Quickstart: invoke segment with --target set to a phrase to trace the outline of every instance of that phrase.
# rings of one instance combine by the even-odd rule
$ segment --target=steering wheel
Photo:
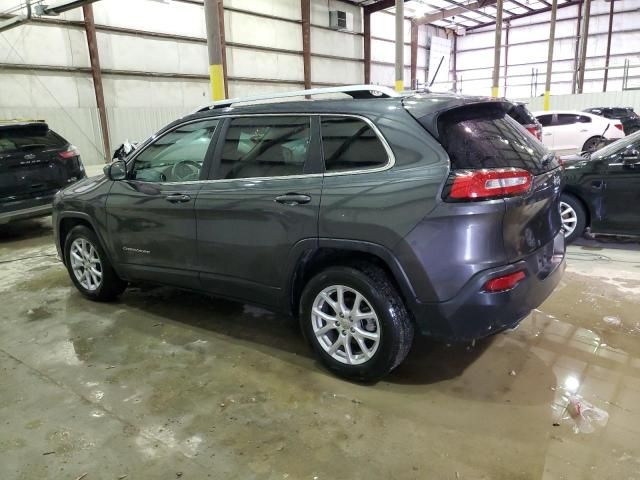
[[[171,178],[175,181],[184,181],[197,180],[199,176],[200,170],[200,164],[192,160],[185,160],[175,163],[171,169]]]

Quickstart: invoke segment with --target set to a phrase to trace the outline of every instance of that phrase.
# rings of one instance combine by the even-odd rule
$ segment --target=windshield
[[[592,159],[599,158],[611,155],[621,150],[626,148],[630,145],[634,143],[640,142],[640,131],[627,136],[604,147],[598,150],[591,155]]]
[[[66,145],[66,142],[60,137],[54,133],[45,125],[32,125],[28,126],[20,126],[0,129],[0,154],[7,153],[30,150],[40,150],[50,148],[60,148]]]

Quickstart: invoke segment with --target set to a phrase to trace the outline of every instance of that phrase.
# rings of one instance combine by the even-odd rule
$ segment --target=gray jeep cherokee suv
[[[324,365],[342,377],[371,381],[382,377],[402,362],[411,347],[414,331],[449,341],[478,339],[515,326],[547,297],[559,282],[564,268],[564,240],[558,208],[562,174],[555,157],[505,113],[511,105],[503,101],[443,94],[418,94],[400,97],[353,92],[354,99],[286,102],[234,107],[229,103],[204,109],[172,123],[141,145],[127,158],[105,167],[105,175],[84,180],[58,194],[53,205],[57,248],[77,289],[90,300],[110,300],[122,293],[129,281],[156,282],[260,305],[298,317],[303,333]]]

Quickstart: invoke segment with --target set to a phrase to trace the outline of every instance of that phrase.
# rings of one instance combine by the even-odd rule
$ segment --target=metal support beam
[[[579,51],[581,30],[582,8],[582,0],[578,4],[578,11],[576,19],[576,32],[575,43],[574,62],[573,66],[574,70],[572,82],[572,94],[576,93],[577,78],[579,65],[578,63],[579,57]]]
[[[607,44],[605,62],[605,68],[603,82],[603,92],[607,92],[608,75],[609,71],[610,53],[611,49],[612,29],[613,25],[614,5],[614,0],[610,0],[609,21],[608,27]]]
[[[364,48],[364,84],[371,84],[371,14],[365,7],[363,10],[363,26],[364,40],[363,44]]]
[[[413,20],[411,23],[411,46],[410,65],[411,89],[418,89],[417,78],[417,64],[418,42],[418,33],[419,27]]]
[[[585,0],[583,27],[581,37],[581,44],[578,77],[578,93],[583,93],[584,80],[585,74],[588,39],[590,18],[590,14],[591,0]]]
[[[503,2],[505,0],[497,0],[496,13],[496,28],[495,35],[494,58],[492,93],[492,97],[498,97],[499,93],[499,72],[501,52],[502,28]]]
[[[456,92],[458,91],[458,80],[457,75],[458,77],[457,68],[457,40],[458,34],[457,36],[454,31],[453,36],[453,51],[452,55],[453,59],[453,91]]]
[[[404,0],[396,0],[395,9],[395,41],[396,39],[395,48],[395,87],[396,91],[404,91],[404,8]]]
[[[508,67],[508,60],[509,40],[510,22],[508,18],[505,22],[505,38],[504,49],[505,51],[503,80],[504,88],[503,94],[506,98],[507,94],[507,89]]]
[[[544,110],[547,111],[549,110],[552,69],[553,56],[555,39],[556,22],[557,14],[557,0],[552,0],[552,7],[550,25],[550,30],[548,46],[548,54],[546,71],[546,75],[544,97]]]
[[[78,7],[88,5],[98,0],[61,0],[54,3],[50,5],[49,4],[41,3],[35,6],[34,11],[37,15],[58,15],[65,12]]]
[[[218,11],[219,25],[220,39],[222,59],[223,70],[224,86],[225,97],[229,97],[228,88],[228,75],[227,71],[226,50],[225,30],[224,7],[223,0],[218,0]]]
[[[207,38],[209,68],[211,87],[211,96],[213,101],[225,99],[225,83],[224,70],[222,58],[222,48],[220,30],[220,24],[218,2],[221,0],[204,0],[204,8]]]
[[[311,13],[310,0],[301,0],[302,34],[303,56],[304,89],[311,89],[311,58],[310,39],[311,35],[310,18]]]
[[[82,7],[83,11],[85,31],[87,40],[90,63],[96,101],[98,111],[104,151],[104,159],[105,163],[111,162],[111,149],[110,144],[109,131],[104,94],[99,55],[93,10],[91,4],[87,4]]]

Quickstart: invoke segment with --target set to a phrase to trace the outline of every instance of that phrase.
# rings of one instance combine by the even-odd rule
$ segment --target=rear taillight
[[[80,153],[77,147],[73,145],[70,145],[67,150],[59,152],[58,151],[58,156],[63,159],[67,159],[76,157],[80,155]]]
[[[501,292],[509,290],[515,287],[521,281],[527,277],[524,271],[519,271],[510,274],[494,278],[486,282],[484,286],[484,290],[488,292],[493,293]]]
[[[620,123],[615,123],[614,126],[624,133],[624,129],[622,124]]]
[[[532,184],[532,175],[526,170],[514,168],[497,168],[493,169],[465,170],[459,170],[452,172],[445,188],[444,195],[445,200],[456,201],[467,201],[493,199],[520,195],[528,192]]]
[[[541,137],[542,137],[541,133],[541,129],[540,129],[535,125],[527,125],[529,126],[525,126],[526,130],[533,136],[537,139],[541,141]]]

